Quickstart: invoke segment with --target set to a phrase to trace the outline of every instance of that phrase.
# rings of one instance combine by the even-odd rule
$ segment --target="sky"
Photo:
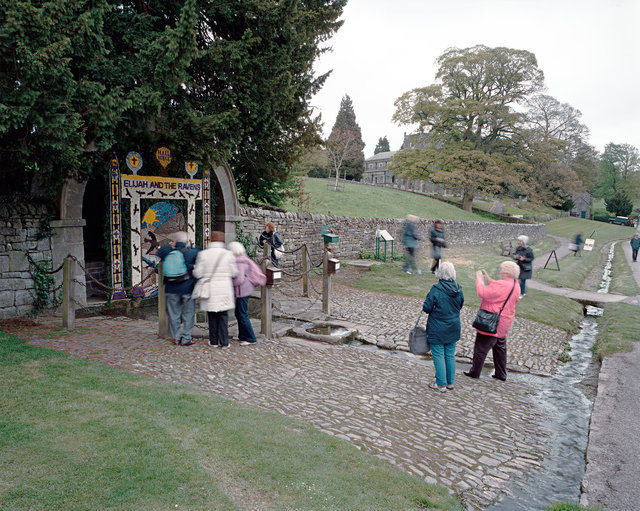
[[[435,61],[448,47],[466,48],[482,44],[489,47],[505,47],[533,52],[545,76],[546,94],[581,111],[581,120],[590,130],[589,143],[602,153],[607,143],[630,143],[640,150],[640,0],[349,0],[342,17],[344,24],[327,44],[333,50],[320,57],[315,66],[318,75],[332,70],[323,88],[311,101],[315,113],[321,114],[324,138],[329,136],[343,96],[347,93],[351,98],[365,144],[365,157],[371,157],[380,137],[387,136],[391,150],[399,150],[404,134],[412,132],[414,127],[397,125],[391,121],[395,100],[409,90],[435,83]]]

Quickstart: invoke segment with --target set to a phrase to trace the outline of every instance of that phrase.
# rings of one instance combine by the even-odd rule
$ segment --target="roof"
[[[381,160],[390,160],[393,154],[394,154],[398,151],[389,151],[385,152],[381,152],[370,157],[364,160],[367,162]]]

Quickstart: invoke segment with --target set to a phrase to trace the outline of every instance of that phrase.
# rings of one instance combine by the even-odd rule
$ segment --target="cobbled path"
[[[426,481],[444,485],[460,496],[468,509],[482,509],[507,491],[513,481],[522,479],[539,467],[547,453],[545,449],[545,413],[532,400],[533,387],[516,376],[503,383],[484,376],[479,380],[470,380],[461,375],[456,381],[454,390],[440,393],[427,387],[434,375],[432,363],[405,354],[345,345],[330,345],[286,337],[273,340],[262,340],[255,346],[241,347],[235,340],[227,351],[211,347],[202,339],[191,347],[177,347],[156,335],[157,325],[152,321],[100,317],[78,319],[75,326],[86,327],[64,339],[29,339],[32,345],[52,347],[78,357],[100,361],[120,369],[170,382],[187,384],[239,402],[278,412],[307,422],[327,433],[343,439]],[[337,303],[341,304],[339,316],[358,324],[364,334],[381,340],[390,339],[400,348],[420,306],[421,300],[365,292],[338,285],[334,289]],[[552,371],[555,366],[556,349],[565,337],[558,330],[518,319],[509,339],[511,365],[540,372]],[[471,332],[465,329],[458,355],[462,358],[470,355],[472,347]],[[465,309],[463,323],[469,323],[474,311]]]

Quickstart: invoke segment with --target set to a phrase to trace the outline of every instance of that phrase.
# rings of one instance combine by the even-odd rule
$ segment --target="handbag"
[[[209,299],[210,295],[210,290],[208,284],[211,277],[207,277],[198,280],[195,285],[192,293],[191,298],[197,300],[204,300]],[[213,276],[220,262],[224,255],[222,254],[216,262],[210,275]]]
[[[476,317],[473,322],[472,327],[483,332],[494,334],[496,333],[501,313],[509,299],[515,287],[515,278],[514,280],[514,284],[506,300],[498,313],[488,311],[484,309],[479,309]]]
[[[426,327],[419,326],[419,322],[422,312],[422,310],[419,315],[414,328],[410,331],[409,338],[409,348],[411,353],[417,355],[424,355],[430,351],[430,345],[427,339]]]

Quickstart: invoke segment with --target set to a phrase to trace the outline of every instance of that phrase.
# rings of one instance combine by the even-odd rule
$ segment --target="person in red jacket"
[[[506,338],[515,316],[515,311],[520,295],[520,287],[518,281],[520,270],[518,265],[511,261],[505,261],[500,266],[501,280],[492,280],[485,270],[477,271],[476,276],[476,291],[481,300],[480,308],[492,312],[499,313],[501,308],[504,307],[500,316],[496,333],[488,333],[477,330],[472,365],[471,369],[463,374],[472,378],[479,378],[488,352],[492,350],[495,371],[492,377],[505,382],[507,375],[506,369],[507,357]]]

